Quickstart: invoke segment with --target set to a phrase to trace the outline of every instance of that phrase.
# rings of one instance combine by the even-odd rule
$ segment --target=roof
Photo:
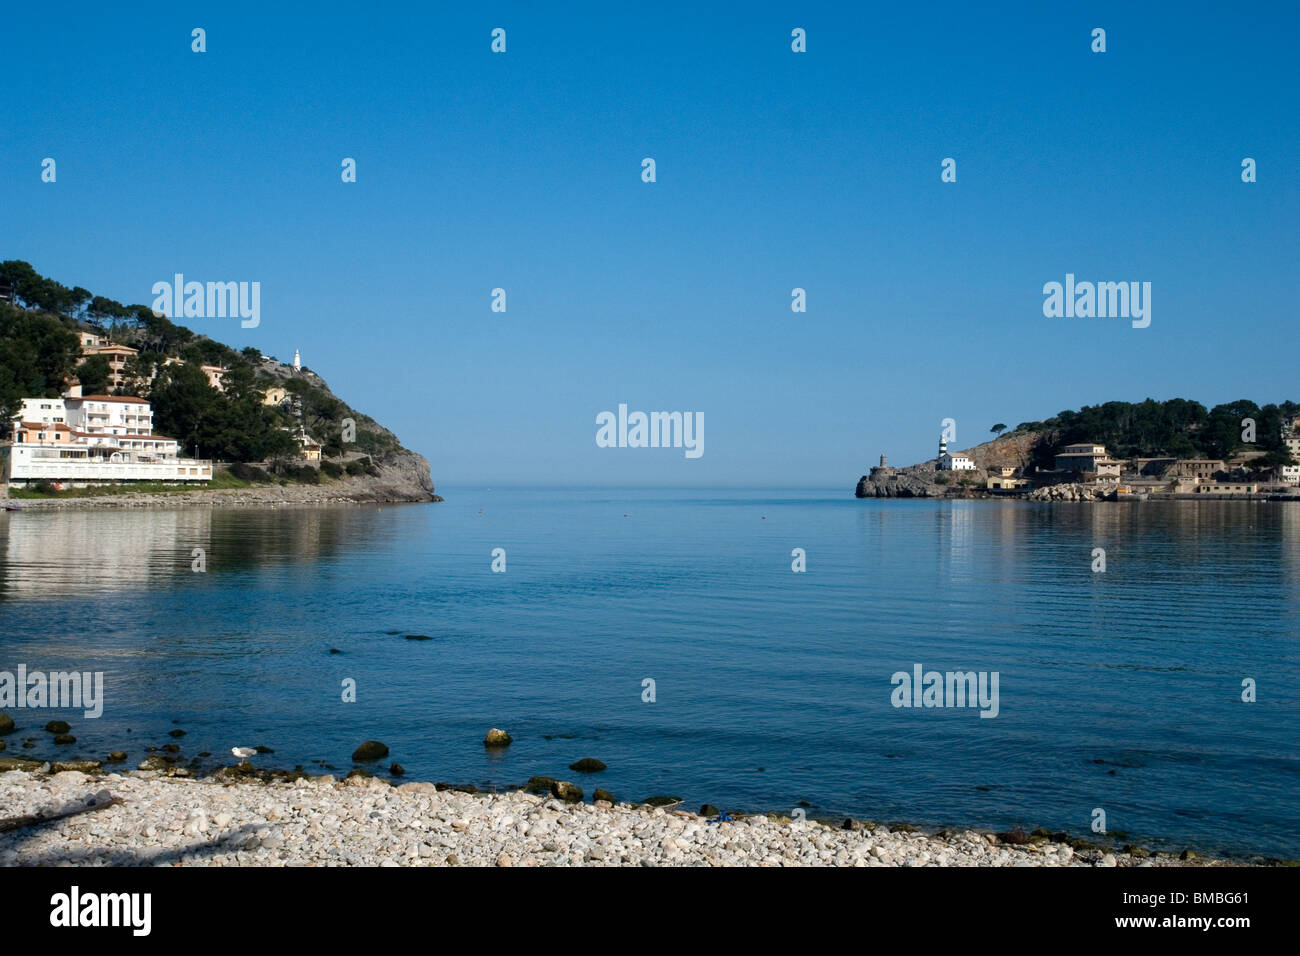
[[[20,427],[24,429],[63,431],[71,431],[68,425],[61,423],[48,423],[27,422],[25,421],[20,423]]]
[[[83,395],[78,398],[66,399],[66,401],[86,400],[115,402],[122,403],[135,403],[148,404],[146,400],[140,397],[122,396],[96,395]]]

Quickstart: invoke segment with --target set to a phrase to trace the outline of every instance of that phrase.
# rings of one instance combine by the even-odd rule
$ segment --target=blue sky
[[[928,4],[907,9],[811,4],[601,6],[317,4],[311,10],[222,3],[180,11],[169,4],[20,6],[6,12],[6,95],[0,99],[0,202],[6,224],[0,258],[24,258],[47,276],[128,302],[151,302],[151,285],[181,271],[188,279],[261,282],[261,326],[247,330],[231,319],[188,319],[195,330],[288,359],[296,348],[348,403],[376,417],[431,460],[436,483],[827,484],[849,488],[883,450],[898,464],[932,456],[941,418],[955,418],[961,447],[986,439],[990,425],[1037,419],[1083,404],[1180,396],[1204,401],[1300,399],[1296,374],[1297,134],[1296,6],[1184,4]],[[1152,282],[1152,326],[1138,330],[1122,319],[1044,318],[1042,286],[1070,272],[1082,279]],[[703,412],[706,451],[597,448],[595,415],[618,407]],[[1258,183],[1240,182],[1242,157],[1258,161]],[[957,183],[940,183],[942,158],[957,159]],[[790,312],[792,288],[807,289],[808,312]],[[357,183],[340,182],[342,158],[357,159]],[[207,53],[191,53],[191,28],[207,30]],[[40,182],[40,161],[57,159],[57,183]],[[507,30],[507,53],[490,52],[492,28]],[[790,52],[792,28],[807,30],[807,53]],[[1090,52],[1092,28],[1107,29],[1107,52]],[[489,310],[494,287],[507,290],[507,313]],[[657,160],[657,183],[640,181],[645,156]]]

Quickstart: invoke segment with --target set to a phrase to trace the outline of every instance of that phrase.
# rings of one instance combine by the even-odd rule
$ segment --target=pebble
[[[56,809],[117,797],[123,803],[36,827],[0,833],[0,865],[139,865],[170,858],[191,866],[411,865],[530,866],[536,865],[1007,866],[1092,866],[1211,865],[1210,859],[1179,860],[1171,854],[1147,858],[1051,843],[1010,846],[990,842],[985,834],[973,830],[951,831],[942,836],[865,826],[850,829],[733,813],[734,821],[710,824],[692,813],[628,804],[597,806],[519,792],[495,794],[439,791],[421,782],[395,786],[381,779],[222,782],[162,776],[151,772],[96,773],[14,770],[0,773],[0,803],[5,817],[47,815]]]

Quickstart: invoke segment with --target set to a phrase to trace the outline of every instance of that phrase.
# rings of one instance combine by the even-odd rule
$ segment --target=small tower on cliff
[[[300,353],[298,349],[295,350],[292,367],[295,372],[301,371],[301,366]]]
[[[879,462],[879,466],[882,470],[887,467],[887,459],[886,455],[882,452],[880,456]]]

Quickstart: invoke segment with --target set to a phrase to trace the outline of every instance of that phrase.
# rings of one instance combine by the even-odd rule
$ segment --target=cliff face
[[[976,466],[975,470],[955,472],[937,472],[934,459],[901,468],[872,468],[870,473],[861,477],[855,490],[855,497],[862,498],[960,497],[975,492],[983,492],[990,468],[1006,467],[1023,468],[1029,464],[1031,451],[1041,436],[1041,432],[1024,432],[999,438],[964,450],[952,452],[971,458]]]
[[[348,416],[355,420],[357,443],[347,447],[346,458],[369,457],[380,474],[355,476],[336,480],[348,500],[368,502],[401,501],[443,501],[435,492],[430,464],[424,457],[402,446],[396,434],[368,416],[353,409],[337,396],[321,376],[306,367],[296,371],[272,357],[264,356],[259,370],[267,383],[283,385],[291,379],[298,379],[308,384],[319,397],[312,400],[312,404],[327,407],[332,402],[338,405],[332,412],[336,417]]]
[[[349,480],[362,483],[351,499],[359,501],[443,501],[441,497],[436,495],[429,462],[421,455],[402,448],[389,459],[377,466],[380,473],[378,477],[361,477]]]

